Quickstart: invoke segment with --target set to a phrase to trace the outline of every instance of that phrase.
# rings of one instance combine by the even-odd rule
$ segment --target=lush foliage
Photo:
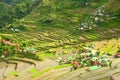
[[[4,52],[8,54],[9,51],[10,55],[10,56],[15,55],[22,57],[28,56],[29,58],[33,58],[32,56],[35,54],[28,54],[30,50],[31,51],[35,51],[34,47],[38,48],[38,49],[43,51],[44,50],[48,51],[51,50],[56,47],[56,48],[61,47],[65,45],[75,44],[79,43],[83,40],[99,40],[103,39],[107,37],[108,38],[107,34],[109,35],[114,34],[111,32],[113,32],[118,29],[120,18],[120,12],[119,7],[108,7],[113,5],[108,4],[114,2],[114,4],[118,5],[118,3],[113,1],[109,3],[109,0],[58,0],[0,0],[0,10],[1,8],[0,17],[0,27],[4,27],[0,30],[4,33],[10,34],[13,36],[13,40],[9,39],[3,38],[4,40],[0,42],[1,44],[1,56]],[[12,44],[16,43],[19,44],[19,47],[13,46]],[[114,27],[116,27],[117,29],[114,29],[114,31],[107,30]],[[106,31],[104,35],[102,31]],[[8,42],[7,46],[4,42]],[[22,50],[23,52],[20,52],[18,49]],[[27,50],[27,54],[24,54],[24,51],[26,52]],[[118,2],[120,1],[118,0],[114,0]],[[15,42],[14,43],[15,38],[17,42]],[[37,56],[41,58],[41,55]],[[18,53],[23,53],[22,55]],[[111,38],[112,36],[108,37]]]
[[[18,43],[13,41],[8,38],[4,38],[6,39],[1,39],[0,44],[0,56],[4,56],[4,58],[9,58],[7,59],[12,58],[15,56],[18,57],[26,57],[27,56],[29,58],[36,58],[37,59],[36,53],[37,53],[36,49],[28,46],[28,44],[24,42]]]
[[[34,1],[32,0],[3,0],[1,1],[0,2],[0,10],[1,8],[0,17],[0,25],[1,23],[0,27],[4,27],[6,24],[14,22],[15,19],[19,19],[24,17],[32,11],[41,1],[41,0]]]
[[[21,26],[25,28],[23,24],[26,23],[27,23],[27,21],[22,21],[22,24],[16,23],[15,23],[17,19],[20,19],[26,17],[26,19],[34,20],[35,21],[35,25],[39,26],[43,28],[50,27],[66,29],[72,31],[70,30],[76,31],[76,30],[80,23],[84,21],[90,20],[90,15],[87,13],[91,13],[109,1],[110,0],[63,0],[65,1],[57,0],[1,0],[1,1],[0,5],[2,10],[1,9],[0,18],[0,26],[3,27],[8,24],[5,23],[11,23],[13,26],[18,27],[20,28]],[[119,14],[119,10],[116,11],[110,10],[107,12],[111,11],[114,12],[115,15],[113,15],[118,17],[117,19],[119,19]],[[33,24],[29,22],[28,22],[29,24]],[[104,24],[106,22],[105,20]],[[103,18],[105,17],[104,15]],[[102,25],[97,25],[100,26]],[[78,26],[76,26],[77,24]]]

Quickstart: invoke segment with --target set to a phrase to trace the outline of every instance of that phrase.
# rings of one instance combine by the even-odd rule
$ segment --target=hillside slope
[[[75,1],[69,0],[65,0],[62,2],[58,0],[43,0],[40,4],[36,5],[32,12],[23,18],[14,20],[14,22],[8,25],[7,28],[3,29],[1,36],[5,34],[9,34],[13,35],[11,37],[6,35],[6,37],[7,37],[18,42],[22,42],[21,41],[28,43],[30,47],[31,46],[34,47],[41,51],[48,52],[56,52],[58,49],[63,48],[67,46],[77,46],[85,42],[99,41],[104,40],[108,40],[114,38],[116,39],[120,37],[119,35],[120,33],[119,13],[119,8],[120,8],[118,4],[119,4],[119,0],[109,0],[111,1],[106,0],[98,2],[92,1],[88,1],[89,5],[83,5],[84,1],[82,2],[78,0],[73,0]],[[95,22],[93,18],[97,18],[93,16],[98,16],[100,20],[102,19],[105,21],[101,22]],[[20,32],[16,32],[11,30],[11,28],[20,30]],[[95,15],[93,15],[100,11],[100,12],[103,16],[98,15],[100,14]],[[118,6],[110,5],[113,3],[117,5]],[[107,15],[111,16],[107,18],[106,15]],[[91,21],[94,23],[89,23]],[[113,6],[114,7],[109,7],[109,6]],[[81,28],[84,28],[82,31]],[[110,10],[110,14],[108,14],[109,12]],[[93,17],[92,19],[89,17]],[[83,26],[80,24],[84,24]],[[96,27],[93,26],[96,25]],[[100,7],[103,6],[105,7]],[[115,11],[117,10],[118,12]],[[104,18],[105,16],[105,20]]]
[[[73,0],[65,0],[61,2],[60,0],[44,0],[30,13],[32,14],[27,15],[24,19],[23,24],[26,24],[26,27],[28,24],[28,27],[33,25],[38,27],[36,28],[39,29],[48,29],[52,27],[58,29],[63,29],[74,33],[77,32],[78,34],[82,31],[78,29],[81,28],[83,24],[86,24],[85,29],[90,29],[96,25],[98,27],[112,27],[117,26],[119,25],[117,21],[112,19],[111,20],[107,20],[109,18],[116,17],[118,18],[118,16],[113,15],[116,14],[116,10],[118,10],[120,9],[119,2],[120,4],[119,0],[105,0],[97,1],[93,0],[91,1],[77,0],[71,1]],[[101,20],[100,21],[96,23],[93,19],[97,17]],[[101,16],[95,12],[98,12],[102,15],[103,16]],[[106,16],[109,15],[109,17],[107,18]],[[114,4],[117,5],[115,7],[114,5]],[[113,3],[114,3],[113,5],[110,4]],[[113,6],[114,7],[108,7],[111,6]],[[86,3],[87,5],[83,4]],[[98,11],[102,11],[100,12]],[[102,20],[104,21],[101,21]]]
[[[32,64],[27,63],[20,61],[19,62],[19,57],[17,61],[12,61],[15,62],[20,63],[17,66],[17,71],[16,69],[18,75],[19,76],[17,76],[13,74],[8,74],[15,71],[11,69],[13,69],[14,65],[9,64],[9,65],[5,72],[6,77],[5,80],[11,80],[13,79],[18,80],[22,80],[20,79],[25,80],[27,79],[32,80],[40,80],[38,79],[47,80],[94,80],[92,79],[97,80],[110,80],[106,77],[108,77],[115,74],[115,73],[119,73],[120,65],[120,59],[118,58],[116,58],[116,59],[111,56],[110,55],[110,59],[114,62],[112,62],[112,69],[111,69],[108,67],[104,67],[97,70],[94,70],[90,72],[85,70],[89,67],[86,67],[80,68],[74,71],[70,71],[71,66],[70,65],[68,66],[63,65],[57,66],[59,65],[55,62],[57,61],[49,60],[48,59],[46,60],[41,62],[32,60],[30,59],[26,59],[26,58],[23,60],[27,61],[27,60],[31,61],[37,65],[33,66]],[[116,40],[118,39],[111,39],[113,40],[108,40],[96,42],[95,41],[96,45],[94,49],[98,49],[98,48],[102,49],[100,51],[104,51],[102,53],[105,51],[105,47],[107,51],[108,48],[109,46],[109,51],[106,52],[109,52],[108,53],[112,51],[112,53],[114,53],[119,49],[120,45],[120,39]],[[29,68],[25,69],[24,69],[22,65],[26,66],[27,67]],[[116,42],[118,44],[113,44]],[[101,47],[101,46],[105,46],[102,48]],[[114,47],[110,47],[110,45],[112,46]],[[7,72],[10,71],[12,72]],[[27,65],[29,64],[29,66]]]
[[[77,52],[78,51],[82,51],[83,47],[88,46],[90,46],[93,42],[97,45],[93,49],[100,51],[100,55],[102,55],[105,51],[105,53],[109,53],[109,55],[114,55],[120,48],[120,13],[120,0],[11,0],[15,3],[10,2],[4,3],[4,0],[1,1],[0,4],[1,9],[0,16],[0,22],[2,29],[0,29],[0,40],[4,39],[4,38],[14,42],[16,43],[23,44],[23,42],[26,47],[24,48],[29,48],[29,47],[37,50],[38,54],[34,54],[38,56],[37,57],[41,58],[41,55],[44,55],[45,60],[41,61],[32,60],[27,58],[33,58],[30,54],[26,55],[26,53],[24,54],[16,54],[12,55],[13,60],[9,60],[9,62],[6,67],[6,62],[0,70],[2,72],[0,75],[0,79],[11,80],[41,80],[39,79],[48,80],[81,80],[79,79],[85,80],[89,80],[100,79],[109,76],[114,73],[119,72],[120,67],[119,62],[120,59],[115,59],[111,58],[109,59],[113,59],[113,66],[117,67],[116,69],[110,70],[109,67],[104,67],[98,70],[97,70],[90,72],[86,72],[86,68],[81,68],[77,70],[70,72],[70,67],[63,65],[58,66],[57,62],[55,60],[56,57],[61,56],[65,57],[71,55],[72,54],[72,50]],[[51,59],[53,60],[48,60]],[[104,74],[102,73],[105,72]]]

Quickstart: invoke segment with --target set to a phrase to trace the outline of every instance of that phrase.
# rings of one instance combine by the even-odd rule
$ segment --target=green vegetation
[[[65,46],[67,46],[75,48],[75,47],[80,48],[82,43],[82,42],[93,41],[98,41],[115,38],[118,38],[119,31],[119,26],[120,26],[119,22],[120,6],[118,5],[119,1],[117,0],[110,0],[112,1],[106,0],[66,0],[62,1],[58,0],[4,0],[0,1],[1,10],[0,15],[0,21],[2,21],[0,26],[2,27],[0,30],[1,31],[0,36],[3,37],[9,38],[14,42],[16,42],[21,45],[21,47],[25,49],[30,48],[35,48],[38,52],[37,56],[33,57],[35,55],[33,54],[25,53],[27,54],[21,53],[15,54],[16,57],[20,57],[24,58],[25,57],[39,60],[40,59],[44,59],[44,57],[55,58],[55,54],[59,49],[63,48],[64,50]],[[111,6],[111,3],[113,3],[116,5],[112,5],[114,7],[108,7]],[[109,52],[109,48],[105,50],[105,51]],[[98,21],[95,21],[95,17],[97,19],[98,17]],[[68,49],[65,53],[69,53]],[[116,51],[116,50],[112,52],[112,53]],[[81,29],[84,28],[83,30]]]
[[[39,72],[32,75],[33,79],[34,78],[43,74],[44,73],[49,71],[53,69],[59,69],[71,66],[71,64],[62,64],[64,65],[55,66],[46,68]]]
[[[15,42],[11,39],[7,37],[3,37],[3,39],[1,36],[0,45],[0,49],[1,47],[0,52],[0,56],[3,56],[4,59],[6,57],[8,59],[13,59],[13,57],[20,57],[24,58],[25,57],[33,59],[40,60],[36,55],[37,51],[36,53],[36,49],[30,47],[30,45],[29,47],[27,43],[21,42],[20,44],[16,42]]]
[[[101,55],[98,57],[102,57],[104,53],[111,55],[114,55],[119,49],[120,51],[120,22],[120,0],[0,0],[0,53],[1,61],[5,59],[5,61],[12,61],[9,64],[15,63],[17,69],[18,67],[19,69],[19,62],[23,62],[25,64],[31,65],[28,69],[27,74],[25,73],[25,75],[29,74],[35,79],[35,78],[44,74],[52,71],[53,70],[57,71],[58,70],[62,70],[62,68],[66,68],[71,66],[71,64],[67,64],[65,63],[70,63],[70,61],[66,59],[69,57],[73,57],[73,59],[77,56],[73,53],[78,53],[78,55],[83,52],[84,52],[85,48],[92,48],[92,49],[97,51]],[[61,56],[61,61],[57,61],[65,65],[61,65],[44,68],[43,70],[39,71],[36,68],[38,67],[37,62],[43,60],[49,61],[49,59],[54,61],[55,64],[56,58],[60,58]],[[14,71],[10,73],[10,75],[14,75],[19,77],[17,71]],[[93,43],[97,44],[93,47],[95,48],[91,47],[92,42]],[[20,77],[24,75],[24,70],[23,72],[22,70],[23,74],[20,73]],[[88,61],[86,60],[86,63],[91,63]],[[86,67],[86,64],[82,65]],[[33,67],[34,65],[34,68],[30,68]],[[84,55],[83,58],[85,57]],[[49,65],[50,66],[53,64]]]
[[[71,66],[71,64],[63,64],[65,65],[61,65],[53,67],[55,69],[59,69]]]
[[[51,68],[47,68],[45,69],[44,69],[41,71],[37,73],[32,76],[34,78],[41,75],[46,72],[50,70],[51,70]]]
[[[38,72],[35,68],[31,68],[33,69],[29,70],[30,73],[34,73]]]
[[[0,13],[0,20],[3,20],[1,21],[0,22],[1,26],[0,24],[0,27],[8,26],[6,25],[12,23],[14,24],[14,22],[16,19],[20,19],[24,17],[32,11],[41,1],[41,0],[34,1],[32,0],[12,0],[10,1],[6,0],[2,0],[4,1],[0,1],[1,12]]]
[[[18,72],[16,71],[14,71],[9,74],[12,75],[17,76],[18,74]]]
[[[38,57],[43,60],[43,59],[47,58],[54,59],[56,57],[55,54],[56,53],[47,53],[41,52],[37,54]]]

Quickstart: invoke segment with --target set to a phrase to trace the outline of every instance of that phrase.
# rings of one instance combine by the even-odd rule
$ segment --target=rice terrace
[[[0,0],[0,80],[120,80],[120,0]]]

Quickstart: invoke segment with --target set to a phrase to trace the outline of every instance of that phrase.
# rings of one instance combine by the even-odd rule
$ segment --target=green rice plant
[[[11,72],[9,75],[12,75],[17,76],[18,74],[18,72],[16,71]]]
[[[47,68],[46,68],[37,73],[33,75],[32,74],[32,78],[38,77],[39,76],[48,71],[52,69],[51,67]]]
[[[45,73],[46,72],[50,71],[52,69],[59,69],[71,66],[71,64],[65,64],[61,65],[50,67],[44,69],[37,73],[32,75],[32,79],[33,78],[37,77]]]
[[[31,73],[35,73],[39,71],[34,68],[33,68],[28,71]]]

